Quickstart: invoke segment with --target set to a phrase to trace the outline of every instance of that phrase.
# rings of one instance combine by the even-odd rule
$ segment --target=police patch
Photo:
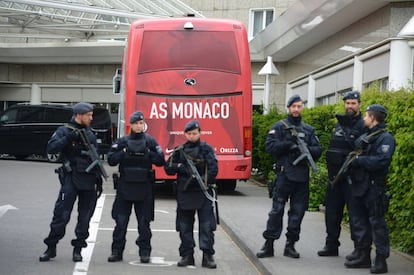
[[[389,151],[390,147],[390,145],[383,145],[382,144],[381,149],[383,153],[387,153]]]
[[[275,132],[275,129],[271,129],[268,133],[269,134],[275,134],[276,130]]]
[[[115,143],[111,146],[113,149],[117,149],[118,148],[118,144],[116,143]]]

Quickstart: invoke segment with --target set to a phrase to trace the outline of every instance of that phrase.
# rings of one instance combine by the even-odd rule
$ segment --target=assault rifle
[[[304,135],[303,133],[299,133],[296,129],[295,126],[288,126],[286,122],[282,121],[285,125],[286,129],[290,130],[291,134],[296,138],[296,142],[300,151],[300,156],[293,161],[293,165],[296,165],[301,161],[306,158],[308,164],[312,169],[312,170],[315,174],[318,170],[316,165],[308,148],[307,145],[303,139]]]
[[[217,224],[220,224],[219,215],[218,204],[217,195],[213,186],[212,190],[213,194],[214,195],[209,194],[207,185],[205,184],[193,162],[185,153],[181,147],[180,151],[184,158],[187,163],[187,167],[189,168],[189,172],[191,173],[192,178],[195,178],[199,185],[202,191],[206,198],[210,200],[212,202],[214,202],[215,213],[216,215],[216,220]],[[192,181],[190,181],[185,185],[187,185]],[[187,186],[184,186],[184,190],[185,190]]]
[[[348,170],[353,161],[360,155],[361,155],[363,151],[362,149],[357,149],[359,150],[352,151],[348,154],[345,160],[335,177],[330,183],[332,187],[337,183]]]
[[[361,147],[356,150],[350,152],[341,167],[334,179],[330,182],[331,186],[334,186],[341,177],[346,173],[350,166],[353,161],[360,155],[364,152],[364,148],[374,141],[379,135],[380,133],[385,132],[385,128],[381,128],[369,134],[362,138],[361,138]],[[364,144],[366,145],[362,146]]]
[[[89,173],[95,166],[97,166],[102,177],[106,180],[107,180],[108,176],[106,171],[103,165],[103,163],[99,155],[95,146],[89,140],[86,134],[86,133],[85,129],[76,129],[78,130],[82,141],[87,148],[87,151],[82,151],[82,154],[88,155],[92,162],[86,169],[85,171]]]

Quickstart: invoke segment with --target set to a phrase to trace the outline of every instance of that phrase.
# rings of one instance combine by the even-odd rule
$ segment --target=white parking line
[[[87,274],[93,251],[96,241],[97,234],[102,214],[103,207],[105,199],[105,194],[102,194],[100,198],[98,199],[94,214],[91,219],[89,226],[89,232],[90,234],[88,239],[86,240],[88,244],[87,248],[82,249],[82,253],[83,261],[76,263],[73,271],[73,275],[83,275]]]

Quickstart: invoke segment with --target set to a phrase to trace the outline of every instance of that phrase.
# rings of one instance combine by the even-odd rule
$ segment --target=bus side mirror
[[[116,72],[113,78],[113,94],[117,95],[118,94],[120,93],[121,81],[122,69],[118,69],[120,68],[116,69]]]

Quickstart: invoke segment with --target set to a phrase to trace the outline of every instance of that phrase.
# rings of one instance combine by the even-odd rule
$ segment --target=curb
[[[224,231],[235,244],[239,247],[241,251],[255,268],[256,268],[257,272],[262,275],[272,275],[272,274],[265,266],[256,256],[254,252],[239,238],[231,228],[227,225],[223,219],[220,219],[220,225]]]
[[[410,261],[414,262],[414,255],[411,255],[397,250],[390,247],[391,251],[396,254],[405,258]],[[261,187],[267,187],[267,185],[255,180],[255,179],[250,178],[249,181]],[[349,232],[350,232],[349,224],[347,223],[342,223],[341,227]],[[323,206],[322,203],[319,207],[319,212],[323,214],[325,213],[325,206]],[[253,257],[257,260],[256,256],[250,250],[250,254],[253,254]],[[229,228],[227,229],[231,231],[231,229]],[[236,235],[235,238],[238,238]],[[241,240],[238,241],[242,242]],[[264,264],[259,263],[262,265]]]

